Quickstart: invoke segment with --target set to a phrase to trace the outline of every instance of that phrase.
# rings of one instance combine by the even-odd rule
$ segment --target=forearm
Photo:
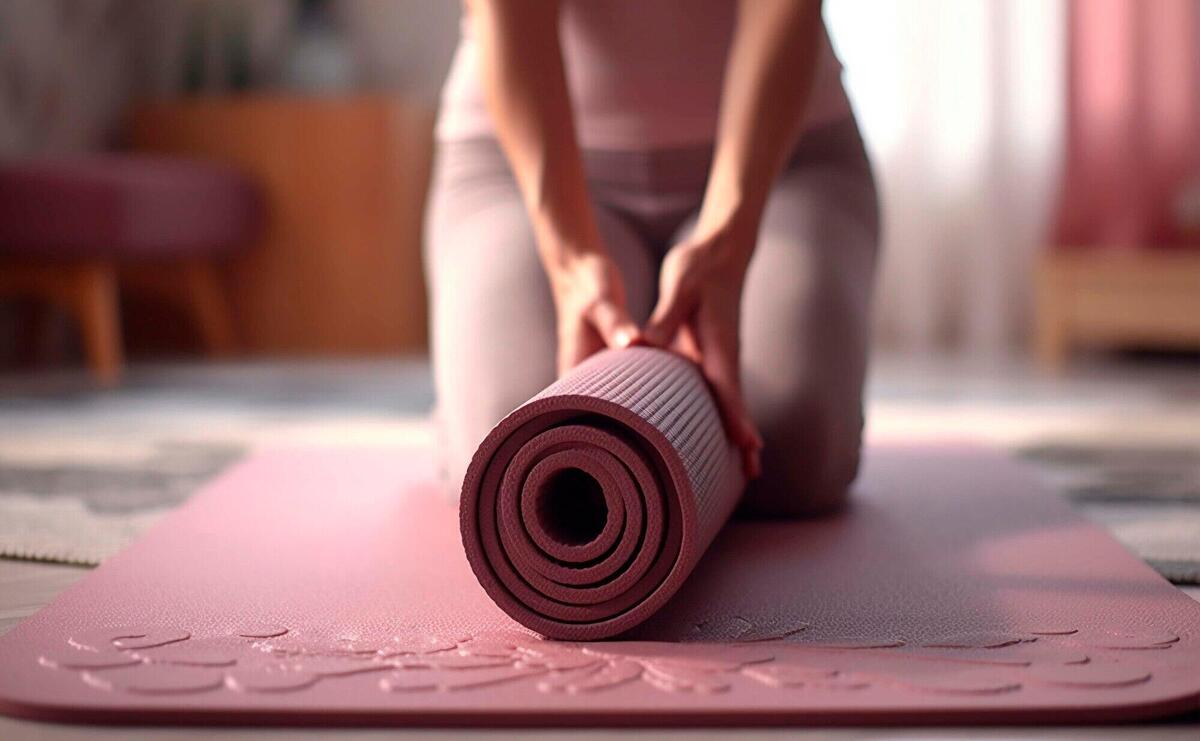
[[[821,27],[821,0],[740,0],[737,27],[727,61],[713,163],[697,229],[700,233],[732,229],[755,236],[770,189],[793,145],[814,78]],[[742,253],[734,257],[748,261],[755,239],[723,240]]]
[[[487,106],[494,121],[497,135],[513,170],[535,231],[543,263],[552,271],[576,258],[602,250],[594,215],[588,196],[564,71],[558,31],[558,3],[554,0],[468,0],[481,54],[481,75]]]

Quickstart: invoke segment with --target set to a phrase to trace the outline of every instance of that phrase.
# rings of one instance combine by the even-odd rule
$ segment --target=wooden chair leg
[[[108,264],[78,266],[73,275],[70,303],[81,328],[83,343],[88,364],[93,375],[99,383],[106,386],[115,384],[119,379],[122,371],[123,359],[116,272],[113,266]]]
[[[209,262],[187,262],[183,267],[184,286],[188,303],[206,350],[211,357],[227,357],[236,353],[237,343],[229,308],[216,271]]]

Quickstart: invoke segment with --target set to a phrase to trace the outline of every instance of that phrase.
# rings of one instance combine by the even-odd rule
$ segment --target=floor
[[[1200,375],[1194,363],[1100,362],[1084,364],[1063,377],[1045,377],[1018,361],[977,365],[926,359],[885,358],[876,363],[870,386],[871,440],[965,437],[1011,447],[1049,438],[1091,440],[1116,436],[1140,441],[1200,437]],[[130,384],[160,391],[142,406],[120,405],[121,392],[94,393],[77,374],[0,380],[0,418],[19,419],[32,440],[38,431],[95,435],[96,429],[79,428],[81,409],[100,410],[98,417],[136,431],[173,424],[163,410],[178,402],[180,388],[207,401],[205,419],[191,419],[190,432],[219,426],[247,411],[237,405],[237,392],[251,382],[275,384],[280,376],[275,365],[218,369],[175,366],[135,368]],[[322,403],[300,411],[287,405],[288,386],[280,387],[280,407],[244,426],[253,448],[351,437],[365,433],[406,440],[417,432],[395,421],[426,409],[431,397],[426,376],[409,364],[388,365],[403,379],[401,396],[394,394],[397,383],[378,384],[380,366],[355,364],[311,366],[291,371],[288,382],[320,391],[331,377],[357,379],[356,383],[332,385],[324,404],[357,412],[357,425],[339,428],[345,418],[322,417]],[[101,728],[32,723],[0,717],[0,739],[148,738],[208,739],[251,736],[264,739],[302,736],[340,739],[493,737],[541,739],[566,735],[580,739],[625,738],[630,732],[594,730],[542,731],[312,730],[176,728]],[[1200,736],[1200,712],[1172,722],[1108,728],[993,728],[737,730],[738,738],[936,739],[963,738],[994,739],[1194,739]],[[0,635],[85,576],[88,568],[0,559]],[[731,731],[653,731],[661,738],[716,738],[731,735]],[[0,443],[16,443],[17,436],[0,432]],[[1184,591],[1200,602],[1199,587],[1184,587]]]

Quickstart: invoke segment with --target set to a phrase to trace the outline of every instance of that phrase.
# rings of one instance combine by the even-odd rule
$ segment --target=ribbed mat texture
[[[619,635],[652,615],[678,590],[733,510],[745,484],[739,453],[725,436],[716,404],[696,365],[680,356],[656,349],[638,347],[598,353],[508,415],[482,441],[465,475],[460,508],[460,530],[470,565],[489,596],[516,621],[553,639],[592,640]]]

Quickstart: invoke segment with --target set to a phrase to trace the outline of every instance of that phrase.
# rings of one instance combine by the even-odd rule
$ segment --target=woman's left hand
[[[727,434],[742,452],[745,473],[750,479],[759,475],[762,440],[750,417],[742,396],[739,369],[739,327],[741,295],[745,276],[757,229],[742,229],[724,224],[715,228],[698,227],[689,239],[671,248],[665,257],[660,272],[659,300],[645,329],[643,340],[650,344],[675,350],[698,363],[716,396]]]

